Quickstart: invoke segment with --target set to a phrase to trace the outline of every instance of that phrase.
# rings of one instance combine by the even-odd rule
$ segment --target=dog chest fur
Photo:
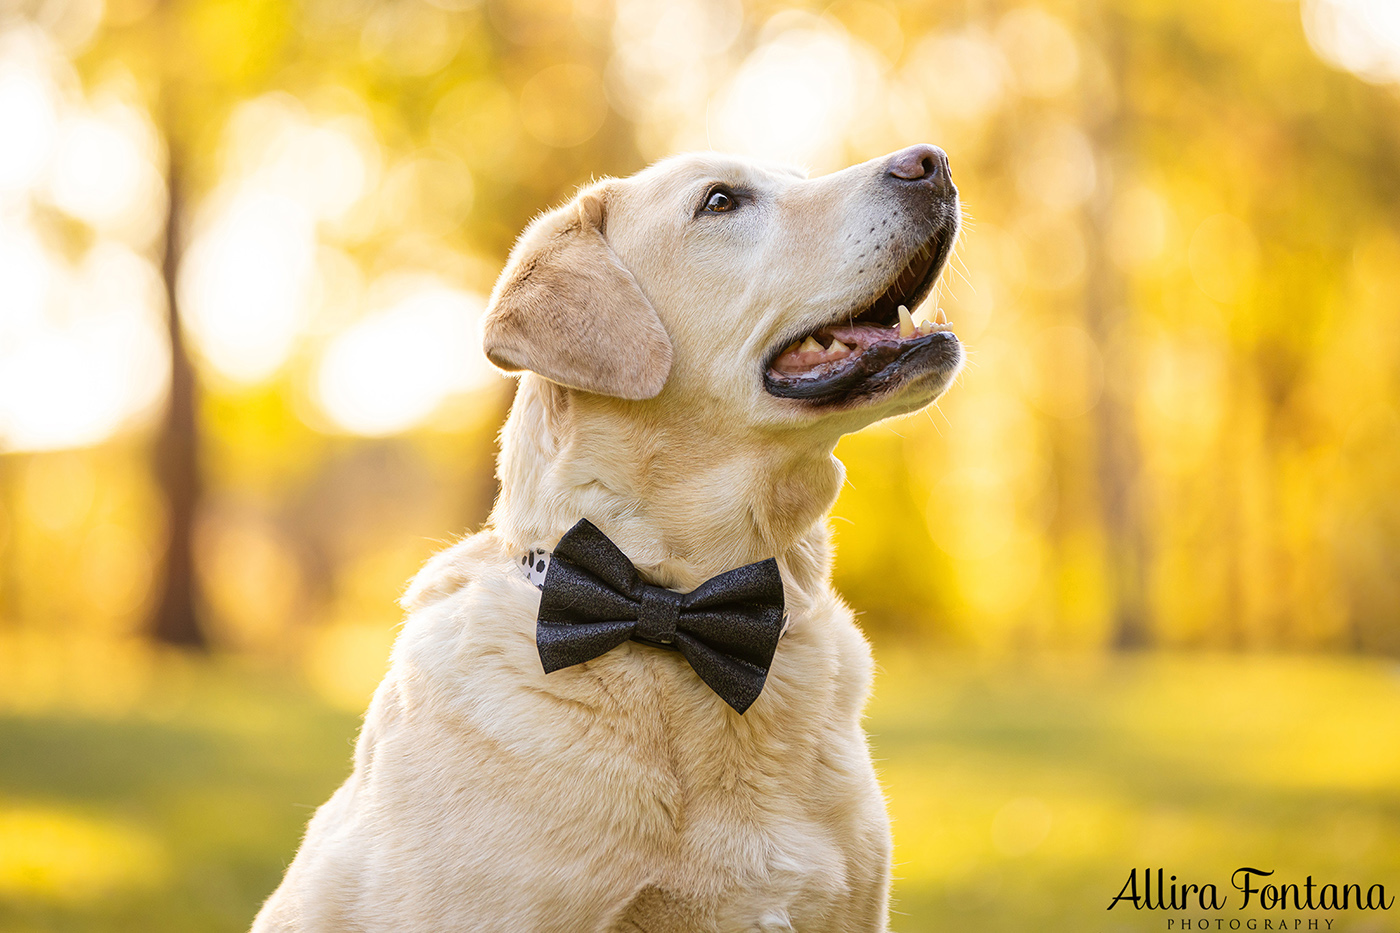
[[[426,568],[414,587],[426,602],[409,616],[358,742],[355,773],[315,817],[289,879],[303,871],[315,885],[284,885],[289,902],[268,905],[261,929],[356,929],[377,912],[388,930],[403,916],[420,917],[419,929],[607,930],[619,925],[630,909],[689,911],[688,929],[756,929],[763,918],[787,917],[801,929],[849,929],[823,923],[842,913],[853,882],[882,874],[888,861],[888,839],[867,827],[886,825],[872,772],[858,718],[870,677],[870,654],[845,609],[833,600],[813,612],[797,592],[793,617],[760,702],[743,719],[719,712],[720,701],[686,669],[679,655],[631,643],[583,666],[544,675],[532,639],[537,594],[490,532],[466,540]],[[483,926],[480,917],[531,918],[499,926]],[[556,884],[567,877],[591,879],[587,885]]]

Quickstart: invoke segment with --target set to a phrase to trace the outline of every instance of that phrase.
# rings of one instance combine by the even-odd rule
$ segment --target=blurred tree
[[[167,536],[150,634],[159,642],[195,648],[207,648],[208,638],[200,621],[201,601],[194,557],[194,533],[202,483],[198,459],[197,381],[182,331],[176,283],[181,251],[181,218],[184,207],[184,160],[172,134],[167,131],[167,182],[168,198],[161,269],[165,288],[171,367],[167,406],[155,442],[155,474],[166,506]],[[163,99],[173,93],[168,83],[162,91]],[[162,99],[162,112],[169,113],[168,100]]]
[[[1131,135],[1132,103],[1111,90],[1122,87],[1134,34],[1112,2],[1099,2],[1081,11],[1083,35],[1100,50],[1105,71],[1101,83],[1085,83],[1081,106],[1098,171],[1094,192],[1087,205],[1088,239],[1083,300],[1085,327],[1105,356],[1105,368],[1117,374],[1127,369],[1128,362],[1118,357],[1125,349],[1115,338],[1130,315],[1126,279],[1111,258],[1113,210],[1121,185],[1121,168],[1129,161],[1126,146]],[[1094,416],[1095,471],[1105,543],[1107,603],[1111,608],[1111,643],[1122,650],[1146,647],[1154,636],[1146,587],[1146,545],[1140,506],[1141,476],[1131,398],[1111,384],[1100,396]]]
[[[544,4],[441,9],[419,1],[364,4],[350,11],[315,2],[230,4],[219,0],[162,0],[153,10],[118,17],[83,56],[89,74],[114,61],[139,74],[166,151],[167,205],[161,262],[171,360],[169,397],[153,443],[155,476],[164,505],[166,535],[147,632],[158,641],[200,648],[209,642],[195,537],[208,477],[200,462],[221,439],[203,434],[209,400],[201,400],[199,372],[187,342],[180,278],[191,215],[219,177],[217,139],[229,114],[243,101],[280,88],[308,97],[339,85],[362,97],[382,138],[406,166],[433,164],[439,174],[417,178],[418,192],[390,178],[386,191],[413,192],[409,210],[386,206],[381,225],[352,246],[365,266],[430,261],[414,224],[439,226],[447,245],[500,258],[529,215],[601,169],[625,172],[637,166],[629,133],[616,131],[599,82],[608,50],[607,33],[584,16],[575,28],[557,19],[568,10]],[[307,581],[327,585],[315,528],[291,528],[307,566]],[[433,217],[430,212],[455,204],[442,191],[475,188],[473,223],[465,216]],[[445,146],[453,158],[412,164],[411,156]],[[541,141],[573,149],[570,159],[542,158]],[[511,101],[518,91],[535,103],[519,114]],[[462,488],[468,499],[490,501],[471,485]],[[323,444],[314,459],[333,470]],[[475,463],[474,469],[491,478],[490,463]],[[472,524],[484,517],[479,505],[471,506]],[[579,108],[591,115],[579,131]],[[470,171],[464,181],[442,175]],[[263,443],[246,434],[240,443]]]

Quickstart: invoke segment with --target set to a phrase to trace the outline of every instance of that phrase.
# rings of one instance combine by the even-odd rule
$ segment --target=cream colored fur
[[[860,722],[873,675],[870,650],[830,583],[826,516],[844,476],[832,452],[840,434],[931,402],[951,377],[912,385],[874,403],[823,412],[763,392],[765,354],[796,326],[816,327],[883,290],[891,268],[857,258],[850,234],[892,214],[880,192],[880,161],[809,181],[791,170],[707,154],[676,157],[627,179],[602,181],[527,229],[502,276],[488,314],[486,346],[500,365],[526,369],[502,437],[499,498],[486,529],[438,555],[418,574],[404,600],[410,614],[365,719],[350,778],[313,817],[300,852],[253,925],[255,933],[345,931],[524,931],[586,933],[613,931],[880,931],[886,929],[891,843],[884,805]],[[594,661],[545,676],[533,640],[539,593],[516,567],[527,548],[548,547],[584,516],[600,526],[651,582],[687,591],[717,573],[773,555],[781,566],[790,618],[762,695],[742,717],[710,691],[677,654],[629,642]],[[708,184],[718,179],[756,193],[734,216],[694,216]],[[595,277],[583,287],[570,276],[570,262]]]

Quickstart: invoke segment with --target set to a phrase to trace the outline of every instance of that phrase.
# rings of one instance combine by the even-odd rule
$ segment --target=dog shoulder
[[[423,609],[452,595],[486,573],[491,573],[508,561],[505,546],[498,535],[488,530],[464,538],[432,556],[412,579],[399,603],[411,613]]]
[[[587,677],[546,678],[535,642],[535,625],[541,593],[521,569],[518,557],[494,531],[488,530],[465,539],[431,558],[412,582],[402,601],[408,613],[392,653],[390,669],[380,691],[423,717],[440,718],[494,741],[530,746],[555,742],[557,729],[581,728],[608,700],[607,678]],[[372,707],[366,725],[383,718],[383,710]]]

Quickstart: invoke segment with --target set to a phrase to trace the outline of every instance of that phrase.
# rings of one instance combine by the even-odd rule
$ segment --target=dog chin
[[[935,402],[949,389],[961,371],[963,355],[959,347],[957,360],[954,364],[937,368],[911,380],[868,403],[876,415],[876,420],[911,413],[922,409]]]

